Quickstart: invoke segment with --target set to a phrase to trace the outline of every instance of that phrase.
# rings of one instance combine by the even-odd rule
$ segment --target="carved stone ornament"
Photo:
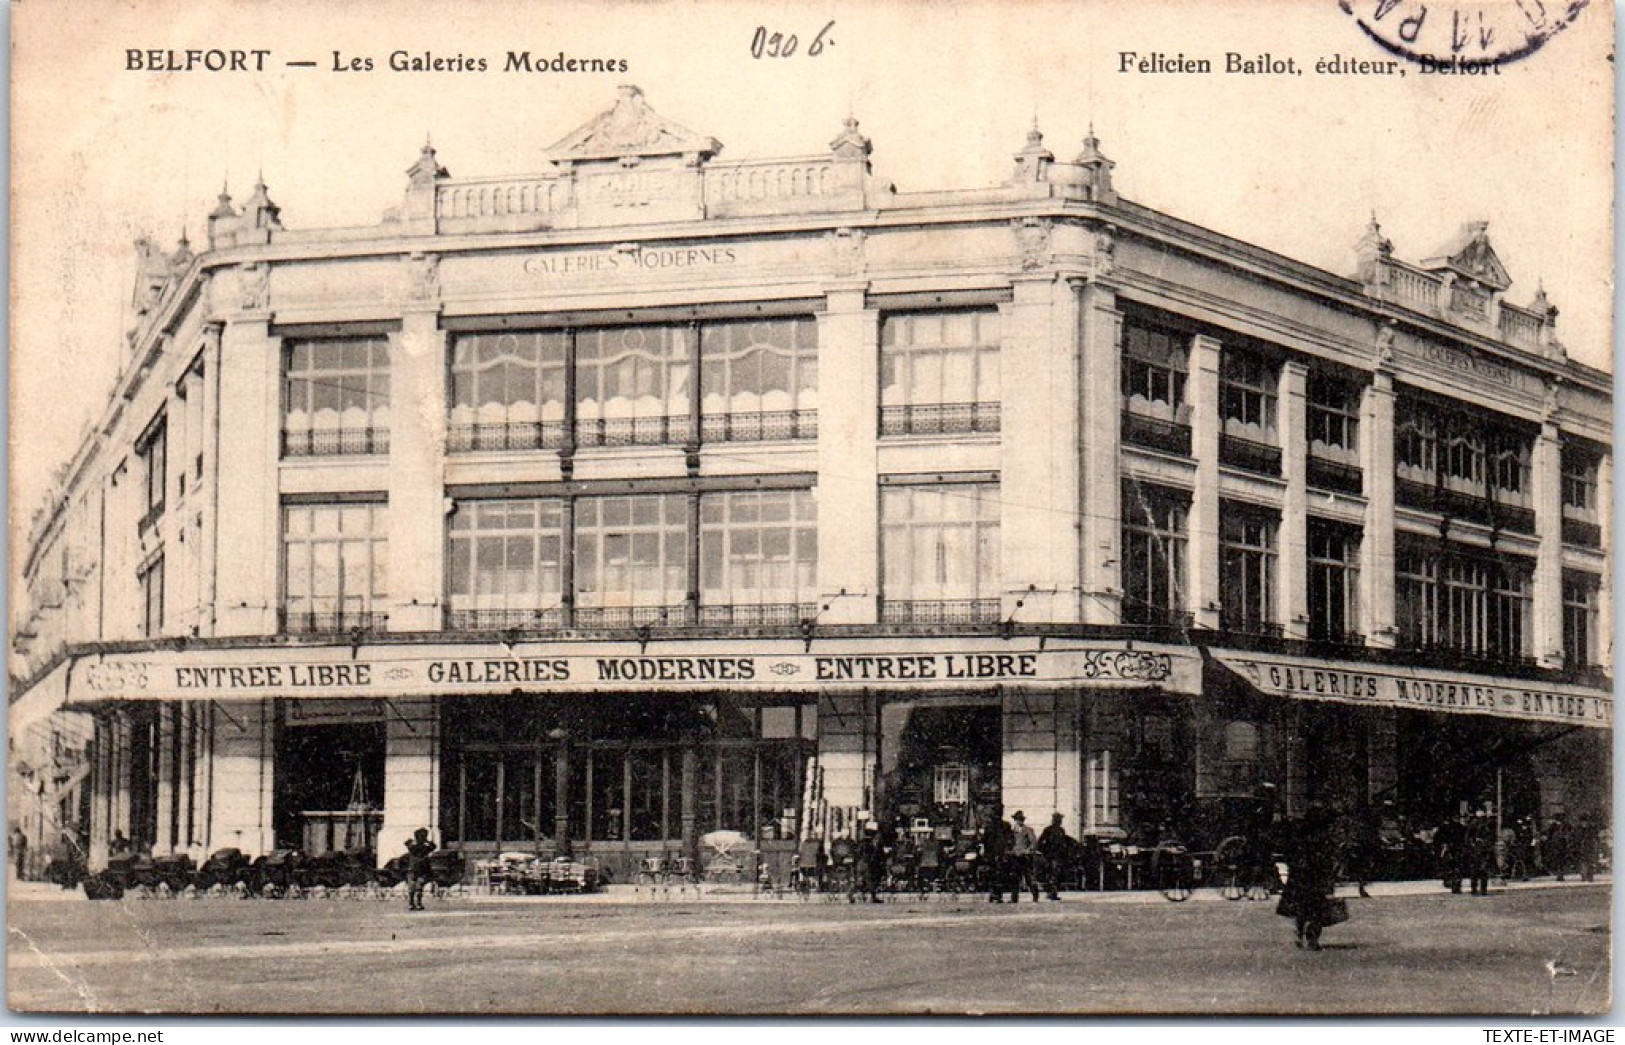
[[[239,269],[239,304],[242,311],[257,312],[270,308],[270,267],[262,262],[243,264]]]
[[[858,276],[862,271],[864,264],[864,241],[867,234],[862,230],[841,227],[826,234],[826,241],[829,251],[831,269],[835,276],[846,277]]]
[[[406,293],[409,300],[424,302],[437,300],[439,295],[439,256],[435,254],[411,254],[406,261]]]
[[[1394,365],[1396,333],[1394,327],[1390,324],[1384,324],[1378,329],[1376,342],[1377,362],[1379,367],[1390,368]]]
[[[1024,272],[1040,269],[1050,261],[1050,249],[1052,234],[1052,223],[1049,219],[1037,218],[1024,218],[1013,221],[1021,267]]]
[[[1095,276],[1109,276],[1115,268],[1115,250],[1116,244],[1115,227],[1106,225],[1096,230],[1094,237]]]

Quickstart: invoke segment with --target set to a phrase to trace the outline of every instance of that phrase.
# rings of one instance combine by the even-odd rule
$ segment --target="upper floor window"
[[[1188,365],[1187,337],[1179,333],[1130,321],[1124,325],[1122,391],[1125,410],[1172,421],[1182,421]]]
[[[1577,446],[1564,445],[1561,457],[1561,468],[1562,502],[1565,516],[1590,521],[1596,520],[1599,463],[1596,456]]]
[[[816,494],[812,489],[731,491],[702,494],[699,539],[701,624],[792,624],[816,616],[817,580]]]
[[[164,622],[165,584],[164,556],[158,555],[142,567],[138,574],[142,603],[141,634],[145,637],[155,637],[162,634]]]
[[[518,500],[468,500],[456,502],[449,526],[448,591],[449,625],[454,628],[497,629],[541,625],[556,626],[562,623],[563,527],[563,502],[556,499],[526,499]]]
[[[1495,428],[1487,442],[1488,466],[1488,479],[1491,491],[1496,500],[1507,504],[1527,506],[1532,503],[1530,476],[1532,447],[1529,439],[1518,432]]]
[[[1598,662],[1597,627],[1600,580],[1596,575],[1577,571],[1564,571],[1562,584],[1563,604],[1563,634],[1565,665],[1571,668],[1591,667]]]
[[[998,432],[1001,403],[999,357],[1001,331],[1000,316],[996,309],[890,314],[883,319],[881,334],[881,434]]]
[[[1359,415],[1360,393],[1356,385],[1319,375],[1312,375],[1308,382],[1308,423],[1311,454],[1354,461],[1359,448]]]
[[[359,503],[285,505],[283,511],[283,630],[289,633],[346,631],[380,626],[387,592],[387,505],[380,502]]]
[[[1358,528],[1311,517],[1308,521],[1308,581],[1309,637],[1316,641],[1353,642],[1359,625],[1358,563],[1361,535]]]
[[[587,328],[575,332],[576,366],[576,440],[584,446],[688,443],[693,439],[689,417],[692,378],[691,327],[675,324]]]
[[[1278,393],[1278,368],[1275,363],[1252,351],[1227,347],[1222,354],[1220,380],[1221,412],[1226,433],[1261,442],[1274,442],[1276,430],[1276,405]]]
[[[168,457],[167,419],[161,415],[145,432],[137,443],[136,452],[141,462],[143,475],[143,513],[139,521],[140,529],[147,529],[164,513],[166,501]]]
[[[890,622],[945,623],[997,620],[1000,594],[999,489],[998,483],[940,483],[883,487],[880,494],[883,619]]]
[[[1122,492],[1123,596],[1123,622],[1133,624],[1169,625],[1184,621],[1187,610],[1186,587],[1186,556],[1188,495],[1135,483],[1126,483]]]
[[[1220,514],[1221,622],[1224,628],[1246,632],[1273,631],[1277,626],[1275,618],[1275,572],[1277,520],[1268,514],[1226,501]]]
[[[706,323],[701,327],[701,407],[703,439],[707,441],[746,441],[816,437],[817,405],[817,326],[812,318],[775,318],[771,319]]]
[[[623,496],[583,497],[575,500],[574,541],[575,623],[587,627],[619,627],[688,623],[689,515],[689,497],[685,494],[647,494]]]
[[[386,453],[389,445],[390,361],[386,336],[367,336],[295,341],[286,350],[283,407],[283,455],[290,456]]]
[[[1532,571],[1528,561],[1510,556],[1489,557],[1475,550],[1426,542],[1404,542],[1398,551],[1396,570],[1396,614],[1401,645],[1413,648],[1441,648],[1475,655],[1519,659],[1527,656],[1529,637],[1527,629]]]
[[[1445,486],[1471,492],[1481,491],[1485,478],[1485,446],[1482,432],[1458,417],[1451,418],[1444,437],[1442,470]]]
[[[1432,485],[1437,466],[1438,428],[1434,414],[1413,400],[1401,398],[1396,409],[1396,461],[1399,477]]]
[[[459,334],[453,342],[448,447],[453,451],[551,448],[564,445],[566,413],[566,334],[561,331],[512,332]]]

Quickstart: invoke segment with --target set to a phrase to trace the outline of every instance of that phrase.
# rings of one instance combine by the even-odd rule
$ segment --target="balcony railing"
[[[694,623],[692,607],[685,603],[664,606],[610,607],[577,607],[574,612],[574,625],[579,628],[684,627]]]
[[[1125,600],[1123,607],[1123,623],[1127,625],[1181,632],[1187,632],[1194,627],[1194,616],[1187,611],[1161,606],[1137,603]]]
[[[1363,474],[1360,466],[1311,454],[1307,459],[1307,485],[1316,489],[1360,495],[1363,490]]]
[[[1348,647],[1363,647],[1365,643],[1365,636],[1357,632],[1336,632],[1316,627],[1311,623],[1308,640],[1311,644],[1323,646]]]
[[[880,617],[883,623],[896,624],[953,624],[996,623],[999,619],[1000,600],[994,599],[917,600],[882,600]]]
[[[744,442],[816,439],[818,434],[818,415],[816,409],[802,410],[747,412],[704,416],[700,427],[703,442]]]
[[[1261,443],[1229,434],[1220,433],[1219,456],[1221,463],[1256,473],[1277,476],[1281,474],[1281,451],[1279,447]]]
[[[602,418],[578,420],[576,424],[577,444],[583,446],[683,445],[692,441],[692,427],[688,415],[667,415],[641,418]]]
[[[701,606],[699,613],[699,623],[703,626],[791,626],[815,619],[818,611],[817,603],[769,603],[765,604],[734,604]]]
[[[390,439],[388,427],[371,427],[356,429],[285,429],[282,434],[282,453],[284,457],[329,456],[384,454],[389,452]]]
[[[1492,502],[1492,514],[1496,527],[1510,532],[1533,535],[1536,531],[1536,519],[1534,509],[1527,507],[1496,502]]]
[[[563,625],[563,611],[559,606],[548,609],[463,609],[453,608],[448,610],[446,620],[448,629],[454,631],[485,631],[557,629]]]
[[[1564,543],[1584,547],[1601,548],[1601,529],[1599,524],[1571,518],[1563,518],[1562,523],[1562,539]]]
[[[1221,614],[1220,627],[1222,631],[1238,636],[1253,638],[1278,639],[1283,638],[1283,627],[1278,623]]]
[[[339,634],[359,632],[368,633],[382,631],[387,624],[388,614],[362,610],[326,612],[292,611],[284,607],[279,610],[279,631],[284,634]]]
[[[1191,427],[1187,424],[1131,412],[1123,411],[1121,425],[1121,438],[1124,444],[1139,446],[1187,457],[1191,454],[1192,436]]]
[[[881,435],[986,433],[997,433],[1000,429],[1000,404],[979,402],[888,406],[881,407],[879,431]]]
[[[552,449],[564,446],[566,430],[563,422],[484,422],[449,425],[447,431],[447,448],[449,452],[503,451],[537,449]]]

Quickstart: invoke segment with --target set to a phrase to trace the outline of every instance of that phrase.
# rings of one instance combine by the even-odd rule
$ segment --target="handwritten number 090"
[[[798,37],[792,33],[788,35],[778,32],[769,33],[765,27],[758,25],[753,35],[751,50],[752,58],[788,58],[795,54],[798,46]],[[808,47],[806,54],[810,57],[816,57],[822,53],[826,46],[833,46],[835,41],[825,38],[835,23],[831,20],[820,31]]]

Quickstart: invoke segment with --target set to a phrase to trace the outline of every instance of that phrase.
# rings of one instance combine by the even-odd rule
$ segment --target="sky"
[[[547,146],[612,104],[618,83],[637,83],[660,115],[724,142],[724,160],[823,153],[850,113],[873,142],[875,171],[903,191],[977,187],[1002,182],[1035,119],[1058,158],[1072,158],[1091,124],[1114,161],[1117,190],[1130,199],[1334,272],[1352,274],[1353,248],[1374,212],[1402,259],[1438,256],[1469,220],[1488,220],[1491,240],[1515,281],[1508,298],[1526,304],[1544,282],[1572,357],[1611,370],[1613,131],[1610,5],[1594,5],[1533,53],[1488,76],[1363,76],[1314,76],[1319,58],[1387,59],[1334,0],[1104,4],[882,2],[873,4],[571,3],[196,3],[81,4],[33,0],[13,9],[12,507],[18,527],[49,492],[49,472],[72,455],[84,426],[100,416],[119,368],[138,236],[151,235],[168,250],[184,229],[201,250],[205,217],[224,183],[240,204],[262,174],[288,228],[371,225],[403,196],[406,172],[428,135],[453,176],[538,172]],[[1226,52],[1295,60],[1301,77],[1122,73],[1123,52],[1210,57],[1222,69]],[[130,71],[129,49],[269,49],[264,73]],[[581,74],[502,72],[505,52],[626,59],[627,72]],[[393,52],[487,59],[487,72],[390,72]],[[797,53],[781,59],[751,55],[756,31],[797,35]],[[336,61],[372,58],[373,72],[334,72]],[[817,56],[810,44],[831,21]]]

